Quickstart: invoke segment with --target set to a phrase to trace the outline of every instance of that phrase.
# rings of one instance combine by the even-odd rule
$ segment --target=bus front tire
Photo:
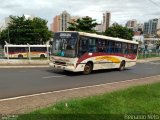
[[[23,59],[23,55],[19,54],[21,55],[18,55],[18,59]]]
[[[87,63],[84,68],[83,73],[85,75],[87,75],[91,73],[93,68],[93,67],[91,63]]]
[[[125,68],[125,61],[122,61],[119,68],[119,71],[123,71]]]

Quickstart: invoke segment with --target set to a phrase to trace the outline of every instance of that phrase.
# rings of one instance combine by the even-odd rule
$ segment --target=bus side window
[[[89,44],[88,48],[89,48],[88,52],[97,52],[97,50],[96,39],[94,38],[89,38],[89,42],[88,46]]]
[[[88,46],[88,42],[86,37],[81,36],[80,39],[78,47],[78,56],[82,56],[83,54],[87,52]]]
[[[97,52],[97,47],[94,45],[89,45],[89,52]]]
[[[122,44],[119,42],[115,42],[115,53],[122,53]]]
[[[106,46],[106,42],[105,44],[106,41],[102,39],[98,39],[97,42],[97,46],[98,52],[105,52]]]
[[[106,52],[109,53],[114,53],[116,51],[114,50],[115,46],[114,48],[115,42],[113,41],[108,41],[106,47]]]
[[[122,43],[122,53],[124,54],[128,54],[127,44],[126,43]]]
[[[132,52],[131,48],[131,44],[127,44],[128,54],[131,54]]]

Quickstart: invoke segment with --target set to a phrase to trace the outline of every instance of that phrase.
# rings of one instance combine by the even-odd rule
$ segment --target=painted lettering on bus
[[[71,37],[71,33],[60,33],[60,37]]]

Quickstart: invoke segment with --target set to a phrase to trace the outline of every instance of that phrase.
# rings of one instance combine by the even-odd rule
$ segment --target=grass
[[[129,89],[108,93],[101,95],[88,97],[86,98],[76,99],[65,101],[58,103],[57,104],[50,107],[38,110],[27,114],[21,115],[18,118],[18,120],[104,120],[108,119],[113,120],[117,120],[124,119],[124,116],[129,115],[145,115],[149,114],[154,115],[160,115],[160,83],[156,83],[156,84],[147,85],[129,88]],[[156,116],[159,117],[160,119],[160,116]]]

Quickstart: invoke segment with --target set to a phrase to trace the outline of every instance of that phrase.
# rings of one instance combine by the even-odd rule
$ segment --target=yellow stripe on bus
[[[110,61],[117,63],[120,63],[120,60],[117,58],[110,56],[102,56],[98,57],[94,60],[99,61],[105,60]]]

